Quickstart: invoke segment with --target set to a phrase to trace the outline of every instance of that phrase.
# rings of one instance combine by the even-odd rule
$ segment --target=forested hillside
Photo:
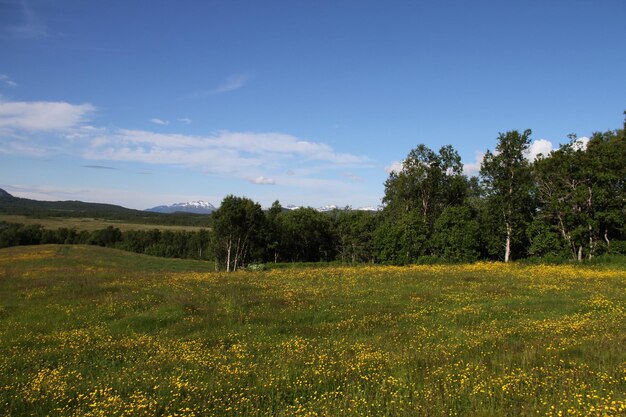
[[[209,222],[207,216],[180,212],[168,214],[130,209],[117,205],[76,201],[42,201],[16,197],[5,191],[0,189],[0,214],[19,215],[42,218],[55,217],[67,218],[88,217],[112,220],[122,220],[148,224],[163,225],[174,225],[207,226]]]

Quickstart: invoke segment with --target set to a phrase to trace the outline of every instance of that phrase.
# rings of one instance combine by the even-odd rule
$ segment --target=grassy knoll
[[[570,266],[510,265],[483,263],[473,265],[289,269],[228,274],[207,272],[213,266],[201,262],[159,259],[94,247],[72,246],[41,246],[0,249],[0,410],[2,415],[228,415],[302,416],[385,415],[411,416],[486,415],[615,415],[626,413],[626,271],[605,266]]]
[[[158,229],[163,231],[167,230],[174,231],[198,231],[207,227],[175,225],[169,225],[133,223],[129,221],[119,220],[112,220],[82,217],[78,218],[68,217],[45,217],[39,218],[22,215],[4,214],[0,214],[0,222],[17,223],[28,225],[42,225],[45,229],[74,228],[79,231],[85,230],[90,232],[95,230],[104,229],[109,226],[118,227],[121,231],[136,230],[151,230]]]

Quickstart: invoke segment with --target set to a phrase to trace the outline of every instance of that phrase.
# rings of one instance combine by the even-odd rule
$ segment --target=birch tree
[[[216,258],[222,260],[227,272],[235,271],[245,264],[246,258],[250,252],[258,243],[262,231],[264,216],[260,205],[249,199],[228,195],[222,202],[219,209],[214,213],[213,230],[216,242]]]
[[[532,179],[530,165],[525,156],[530,144],[531,130],[527,130],[520,134],[517,130],[499,134],[495,152],[487,151],[482,162],[480,173],[487,203],[490,210],[496,216],[495,221],[499,222],[499,229],[503,231],[504,262],[511,261],[514,244],[525,234],[525,226],[532,215],[530,192],[532,185]]]

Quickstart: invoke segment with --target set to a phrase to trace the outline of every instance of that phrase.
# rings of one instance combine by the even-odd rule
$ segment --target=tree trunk
[[[230,260],[231,254],[232,240],[230,235],[229,237],[227,247],[227,253],[226,268],[227,272],[230,272]]]
[[[562,214],[559,212],[557,215],[559,222],[559,226],[563,237],[566,241],[567,242],[570,249],[573,257],[576,258],[576,248],[574,242],[572,242],[571,236],[569,232],[567,232],[562,218]]]
[[[607,244],[607,248],[610,252],[610,243],[611,243],[608,237],[608,230],[606,227],[604,233],[604,238]]]
[[[511,226],[508,222],[506,226],[507,234],[505,252],[505,262],[509,262],[510,260],[511,248],[512,228]]]
[[[240,255],[240,245],[241,239],[242,238],[238,237],[237,245],[235,249],[235,256],[234,261],[233,272],[237,270],[238,263]]]
[[[589,241],[589,250],[588,259],[591,259],[593,256],[595,246],[593,233],[593,229],[591,223],[588,223]],[[588,211],[591,215],[593,207],[592,190],[591,186],[588,186],[588,191],[589,195],[588,200]]]
[[[582,261],[583,249],[582,245],[579,245],[578,252],[578,254],[577,258],[579,262]]]

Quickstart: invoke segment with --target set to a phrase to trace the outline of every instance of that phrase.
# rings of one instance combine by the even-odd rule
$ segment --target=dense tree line
[[[263,211],[258,203],[243,197],[228,195],[210,219],[209,228],[197,232],[147,231],[122,231],[112,227],[88,233],[71,229],[46,230],[39,226],[0,224],[0,247],[44,243],[81,243],[112,247],[157,256],[213,260],[217,268],[232,271],[255,263],[340,261],[346,263],[370,262],[396,264],[439,261],[468,262],[483,259],[507,261],[531,257],[547,259],[589,259],[601,253],[626,253],[626,138],[624,129],[593,134],[587,144],[570,135],[569,141],[549,154],[530,162],[531,131],[510,131],[499,135],[495,150],[486,152],[478,176],[467,178],[458,153],[450,144],[435,151],[422,144],[409,152],[399,172],[392,172],[386,182],[382,210],[377,212],[355,211],[348,208],[325,213],[308,208],[285,211],[277,200],[268,211]]]
[[[154,256],[197,259],[213,259],[210,249],[211,234],[205,228],[198,231],[162,231],[157,229],[144,231],[137,231],[133,230],[123,232],[119,229],[111,226],[90,232],[67,228],[51,229],[46,229],[39,225],[27,225],[12,223],[0,223],[0,248],[5,247],[23,245],[52,244],[87,244],[120,249]]]
[[[277,201],[263,216],[259,205],[246,198],[227,196],[216,214],[213,234],[219,243],[214,258],[227,270],[233,270],[250,262],[302,262],[340,260],[347,263],[370,262],[397,264],[438,261],[466,262],[482,259],[507,261],[531,257],[555,260],[591,258],[602,253],[626,253],[626,144],[625,129],[593,134],[587,144],[574,137],[548,155],[539,155],[535,161],[530,161],[531,130],[506,132],[499,135],[495,150],[486,152],[478,176],[467,178],[458,153],[450,144],[435,151],[422,144],[409,152],[399,172],[392,172],[386,182],[382,210],[376,213],[346,210],[321,213],[309,208],[284,212]]]

